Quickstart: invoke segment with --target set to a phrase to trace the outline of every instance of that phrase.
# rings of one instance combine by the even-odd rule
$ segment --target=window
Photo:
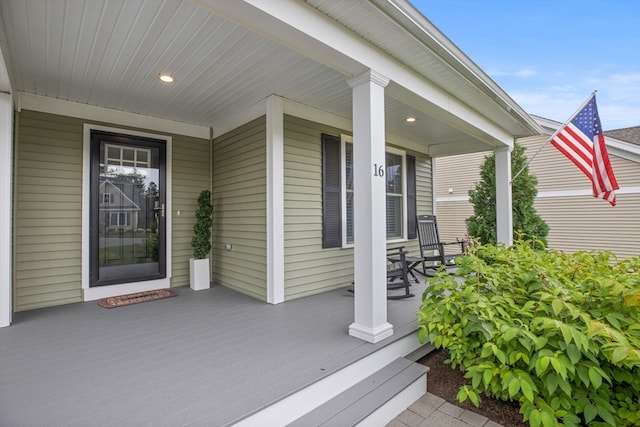
[[[102,198],[103,196],[103,204],[111,204],[113,201],[113,197],[112,193],[103,193]]]
[[[353,143],[349,136],[336,137],[329,135],[322,135],[323,151],[323,247],[327,248],[331,247],[352,246],[354,241]],[[386,198],[386,224],[388,241],[410,239],[415,238],[415,207],[416,203],[415,192],[415,157],[407,156],[404,151],[387,147],[385,160]]]
[[[404,170],[405,152],[387,147],[386,158],[386,170],[385,174],[386,184],[386,218],[387,240],[396,240],[403,239],[405,235],[404,230],[405,223],[404,219],[405,205],[405,175]],[[353,181],[353,145],[351,138],[343,136],[341,140],[344,163],[343,168],[344,172],[342,185],[343,195],[342,206],[344,206],[342,221],[345,225],[342,240],[348,246],[354,244],[354,223],[353,214],[354,210]]]
[[[128,225],[128,213],[126,212],[112,212],[110,213],[109,214],[109,226],[124,226]]]
[[[146,148],[129,147],[109,144],[105,144],[105,159],[106,163],[104,167],[104,174],[139,175],[145,177],[151,161],[151,150]]]

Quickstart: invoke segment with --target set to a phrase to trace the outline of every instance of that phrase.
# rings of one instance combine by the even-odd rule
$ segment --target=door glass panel
[[[92,187],[92,191],[98,191],[97,197],[91,197],[95,201],[92,211],[92,259],[91,286],[97,286],[154,279],[164,277],[164,195],[163,147],[147,143],[137,145],[135,139],[128,143],[121,143],[118,138],[108,139],[97,140],[94,149],[99,150],[99,155],[95,154],[91,157],[99,164],[93,166],[95,183]]]

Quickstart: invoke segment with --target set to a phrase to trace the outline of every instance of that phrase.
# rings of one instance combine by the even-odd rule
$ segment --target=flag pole
[[[530,163],[553,138],[581,111],[591,100],[597,92],[595,89],[588,98],[581,105],[573,114],[570,118],[563,123],[548,139],[525,164],[512,178],[511,183],[527,168]]]

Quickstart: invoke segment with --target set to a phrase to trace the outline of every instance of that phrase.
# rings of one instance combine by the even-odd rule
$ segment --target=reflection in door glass
[[[159,220],[164,211],[159,199],[160,189],[159,150],[154,148],[104,142],[100,143],[99,206],[98,233],[99,237],[98,252],[99,281],[119,281],[134,280],[139,277],[159,275]]]

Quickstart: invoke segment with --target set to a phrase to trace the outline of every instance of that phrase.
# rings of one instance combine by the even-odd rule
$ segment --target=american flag
[[[551,137],[551,143],[577,166],[592,182],[593,196],[609,201],[612,206],[616,206],[616,199],[615,190],[619,189],[611,166],[599,117],[594,93],[585,103],[583,107],[561,128]]]

